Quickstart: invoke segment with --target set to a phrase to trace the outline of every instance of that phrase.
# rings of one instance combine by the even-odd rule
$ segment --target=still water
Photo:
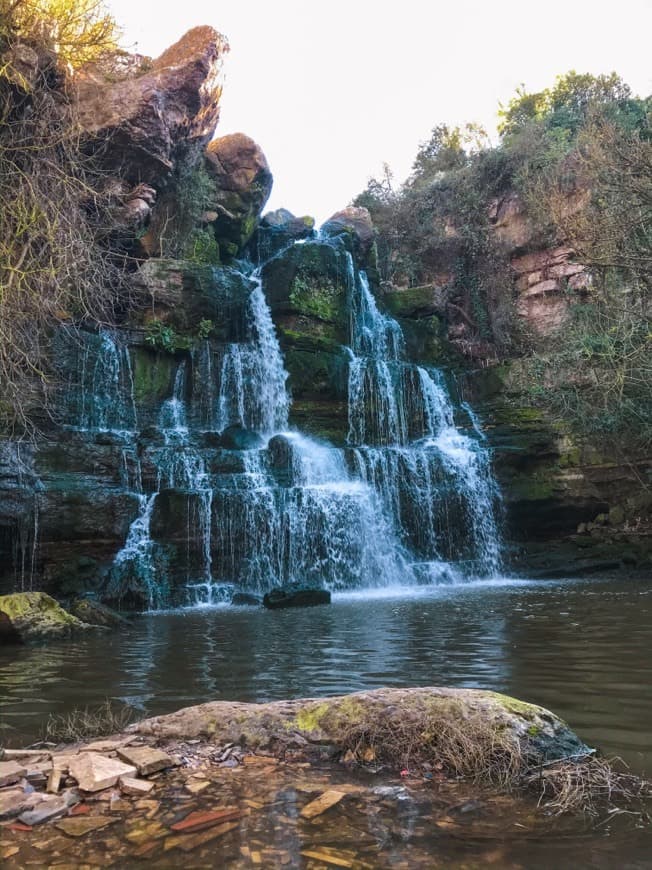
[[[133,705],[144,715],[155,715],[210,699],[255,701],[332,694],[382,686],[438,685],[489,688],[549,707],[568,721],[587,743],[624,759],[636,773],[652,773],[652,581],[620,579],[614,580],[489,582],[382,593],[354,593],[335,597],[330,607],[273,612],[249,608],[217,608],[146,614],[134,619],[133,627],[120,633],[93,633],[72,642],[39,647],[0,647],[0,735],[8,744],[23,745],[40,737],[46,716],[112,699]]]

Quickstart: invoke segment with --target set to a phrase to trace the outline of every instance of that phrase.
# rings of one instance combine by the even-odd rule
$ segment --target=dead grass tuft
[[[60,743],[74,742],[107,736],[123,731],[126,727],[138,718],[135,709],[126,705],[117,706],[108,699],[96,708],[75,709],[65,714],[51,714],[44,725],[44,740]]]

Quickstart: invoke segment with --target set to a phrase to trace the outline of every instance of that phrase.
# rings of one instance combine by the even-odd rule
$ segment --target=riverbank
[[[565,778],[595,764],[582,742],[552,712],[486,691],[431,689],[381,690],[329,699],[308,699],[257,705],[214,702],[135,724],[119,735],[75,745],[8,751],[0,764],[0,854],[5,866],[128,867],[146,861],[151,867],[169,867],[182,862],[204,867],[308,867],[452,866],[467,859],[503,866],[523,848],[526,837],[544,837],[563,830],[569,838],[585,829],[589,804],[559,816],[564,808],[550,786],[558,769]],[[628,799],[619,787],[633,788],[637,780],[614,777],[612,801]],[[596,793],[595,813],[608,812],[613,806]]]

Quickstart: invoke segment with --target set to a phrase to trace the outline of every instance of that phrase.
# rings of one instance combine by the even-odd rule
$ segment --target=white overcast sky
[[[126,43],[142,53],[157,56],[191,27],[208,23],[227,36],[230,45],[218,135],[241,130],[261,144],[276,180],[268,208],[285,207],[297,214],[314,214],[320,222],[348,203],[387,160],[399,181],[408,173],[417,148],[435,124],[479,121],[492,131],[499,101],[506,102],[521,82],[531,91],[551,85],[556,75],[572,69],[596,74],[617,71],[641,97],[652,91],[650,36],[652,32],[652,0],[458,0],[312,0],[108,0],[108,5],[123,28]]]

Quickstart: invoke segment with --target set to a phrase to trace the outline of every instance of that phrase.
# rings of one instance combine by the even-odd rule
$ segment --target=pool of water
[[[132,628],[118,633],[93,632],[74,641],[41,647],[0,647],[0,720],[3,740],[16,746],[39,738],[48,715],[116,698],[151,716],[210,699],[254,701],[333,694],[381,686],[437,685],[490,688],[547,706],[567,720],[586,742],[624,759],[636,772],[652,774],[652,580],[623,579],[564,581],[505,581],[334,596],[332,606],[275,612],[248,608],[216,608],[145,614],[135,618]]]

